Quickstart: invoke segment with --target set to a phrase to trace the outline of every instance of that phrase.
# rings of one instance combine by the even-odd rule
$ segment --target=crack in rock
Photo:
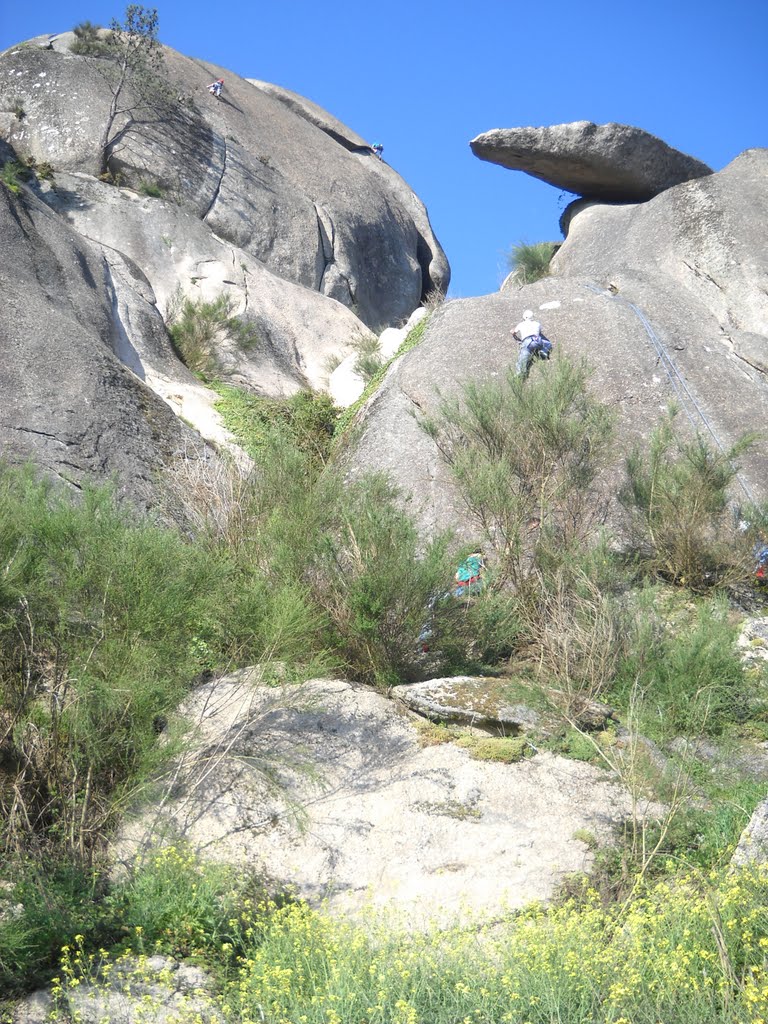
[[[228,150],[226,138],[222,136],[221,140],[223,148],[223,159],[221,175],[213,196],[208,208],[201,219],[205,221],[210,214],[219,197],[224,178],[227,168]]]

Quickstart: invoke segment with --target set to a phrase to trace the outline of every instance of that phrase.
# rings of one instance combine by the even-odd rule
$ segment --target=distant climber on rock
[[[383,152],[383,145],[379,143],[374,143],[371,148],[373,152],[380,160],[384,158],[382,156]]]
[[[216,80],[208,86],[208,90],[211,94],[217,98],[220,98],[224,84],[223,79]]]
[[[532,361],[536,358],[549,360],[553,345],[543,333],[541,323],[535,319],[533,311],[526,309],[523,313],[523,319],[511,332],[513,336],[518,342],[520,346],[516,367],[516,375],[527,379]]]

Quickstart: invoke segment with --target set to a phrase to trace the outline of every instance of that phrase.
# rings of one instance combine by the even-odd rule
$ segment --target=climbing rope
[[[619,296],[606,294],[605,290],[593,284],[586,284],[585,287],[594,293],[621,303],[631,309],[640,321],[658,356],[658,360],[664,369],[681,407],[686,414],[694,429],[699,432],[699,423],[702,423],[723,455],[727,454],[711,423],[692,393],[686,381],[642,310],[632,302]],[[729,459],[729,464],[734,471],[734,475],[750,502],[754,502],[754,497],[748,485]],[[698,418],[698,423],[691,411],[691,407]]]

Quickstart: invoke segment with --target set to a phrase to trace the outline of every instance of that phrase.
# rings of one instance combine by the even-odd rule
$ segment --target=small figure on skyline
[[[383,152],[383,145],[379,143],[374,143],[371,148],[374,153],[380,160],[384,158],[382,156]]]
[[[549,360],[552,349],[552,344],[542,332],[541,323],[535,319],[533,311],[526,309],[523,313],[523,319],[511,332],[519,343],[520,348],[516,366],[516,375],[527,379],[532,361],[536,358]]]

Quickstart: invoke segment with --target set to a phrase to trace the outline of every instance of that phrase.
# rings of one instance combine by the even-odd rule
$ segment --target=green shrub
[[[589,537],[601,520],[602,504],[591,484],[611,453],[613,417],[607,408],[590,397],[586,387],[587,365],[560,358],[544,373],[526,383],[511,370],[502,381],[467,382],[459,398],[443,399],[437,417],[423,421],[424,429],[432,436],[453,473],[463,502],[485,543],[495,554],[496,577],[499,584],[512,583],[519,591],[542,569],[549,573]]]
[[[138,191],[143,195],[153,198],[163,198],[164,192],[162,188],[156,183],[145,180],[140,180],[138,187]]]
[[[460,602],[434,600],[449,589],[455,566],[444,537],[423,547],[412,521],[400,505],[397,491],[382,476],[368,476],[348,486],[337,466],[322,463],[311,450],[298,449],[284,427],[264,429],[260,443],[255,483],[246,505],[248,542],[243,553],[259,570],[271,591],[277,592],[290,585],[295,598],[308,601],[317,627],[305,647],[326,652],[354,679],[382,685],[420,676],[425,667],[418,636],[428,622],[432,630],[429,665],[466,657],[466,619]]]
[[[722,583],[750,577],[753,561],[749,547],[737,528],[736,519],[729,506],[729,490],[738,472],[735,461],[754,441],[747,435],[726,452],[712,448],[701,435],[687,441],[677,431],[674,409],[652,434],[646,455],[637,448],[626,461],[627,482],[618,495],[628,514],[628,526],[643,567],[647,571],[695,590],[703,590]]]
[[[222,294],[214,300],[209,302],[184,298],[171,310],[168,328],[173,343],[179,356],[192,371],[208,378],[215,376],[223,370],[215,347],[220,338],[229,338],[241,351],[249,351],[259,344],[259,335],[256,327],[252,322],[241,316],[233,316],[234,301],[228,294]]]
[[[0,734],[5,736],[4,758],[0,767],[0,838],[8,849],[53,851],[88,864],[106,834],[121,801],[173,751],[174,743],[157,746],[158,721],[172,713],[201,669],[200,650],[220,664],[254,632],[234,637],[227,623],[236,620],[241,583],[228,557],[202,546],[185,543],[177,533],[140,522],[132,523],[107,490],[86,490],[79,504],[28,473],[0,471],[0,559],[7,568],[0,582]],[[221,616],[221,607],[233,608],[231,620]]]
[[[101,38],[99,34],[101,27],[86,20],[75,26],[73,30],[75,38],[70,45],[70,52],[77,55],[92,56],[106,56],[109,52],[109,47],[105,39]]]
[[[0,179],[12,193],[18,193],[22,182],[29,179],[31,172],[28,167],[16,160],[6,160],[0,169]]]
[[[231,930],[228,921],[238,913],[238,903],[244,886],[242,873],[224,865],[201,865],[190,850],[181,843],[152,850],[136,865],[131,874],[114,888],[107,901],[112,918],[121,923],[121,928],[130,935],[141,935],[141,945],[176,957],[186,957],[220,946]]]
[[[430,605],[452,577],[453,562],[449,555],[447,535],[429,542],[424,549],[412,520],[398,506],[398,492],[381,476],[372,475],[350,485],[341,495],[319,546],[311,573],[317,602],[326,610],[332,626],[334,644],[353,679],[384,685],[411,680],[421,674],[418,637],[430,618],[435,657],[440,650],[440,638],[457,627],[458,607],[452,602],[436,602],[430,615]]]
[[[357,357],[354,367],[355,372],[368,384],[381,369],[384,363],[378,339],[373,335],[367,335],[359,341],[356,347]]]
[[[265,398],[244,390],[216,382],[211,385],[220,397],[216,404],[227,428],[236,438],[239,444],[258,462],[264,449],[267,435],[276,428],[284,429],[287,437],[301,451],[324,462],[329,458],[338,411],[328,394],[301,391],[286,399]]]
[[[691,611],[690,622],[666,623],[655,613],[656,592],[652,587],[641,597],[629,643],[618,670],[613,690],[616,699],[626,707],[634,692],[640,699],[641,730],[654,738],[667,739],[682,733],[689,736],[718,735],[731,723],[741,722],[749,716],[749,697],[744,670],[735,645],[736,629],[729,620],[727,599],[721,596],[703,602]]]
[[[33,859],[19,861],[6,858],[3,864],[3,881],[12,883],[7,893],[9,907],[19,906],[19,914],[10,910],[0,915],[0,1016],[3,1010],[2,995],[11,996],[32,990],[47,981],[57,961],[62,945],[73,940],[75,934],[83,934],[95,946],[108,943],[116,938],[117,928],[103,904],[103,886],[93,873],[65,860],[50,859],[38,864]]]
[[[513,246],[508,256],[509,268],[516,283],[521,286],[533,283],[549,275],[550,261],[559,247],[559,243],[545,242],[529,244],[520,242]]]

